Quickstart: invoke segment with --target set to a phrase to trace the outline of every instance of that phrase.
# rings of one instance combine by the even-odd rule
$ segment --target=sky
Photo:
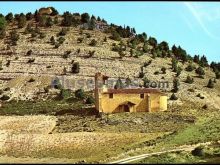
[[[52,6],[58,10],[61,14],[66,11],[82,13],[86,12],[105,19],[109,23],[113,23],[118,25],[134,27],[137,33],[141,33],[145,32],[149,36],[155,37],[160,42],[166,40],[171,48],[175,44],[176,46],[180,45],[184,49],[191,55],[205,55],[210,63],[212,61],[220,62],[220,2],[145,2],[141,1],[137,2],[117,2],[105,1],[101,2],[95,1],[91,2],[85,1],[61,1],[48,2],[46,1],[25,2],[20,1],[14,2],[12,1],[8,2],[0,1],[0,13],[5,15],[10,12],[15,13],[21,13],[34,12],[38,8]]]

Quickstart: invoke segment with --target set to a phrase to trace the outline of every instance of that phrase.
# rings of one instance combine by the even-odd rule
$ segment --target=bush
[[[84,99],[85,98],[85,94],[83,89],[79,89],[75,91],[75,97],[80,99]]]
[[[179,76],[181,73],[182,72],[182,68],[178,66],[176,72],[176,77],[180,77]]]
[[[126,55],[124,51],[120,50],[118,53],[120,58],[126,57],[124,56]]]
[[[202,108],[205,109],[209,108],[208,107],[206,103]]]
[[[202,67],[198,67],[195,71],[201,78],[204,74],[205,76],[205,72]]]
[[[86,102],[84,103],[89,104],[94,104],[95,103],[95,99],[91,96],[89,96],[86,100]]]
[[[191,84],[194,82],[194,79],[192,78],[188,75],[185,82]]]
[[[2,39],[6,36],[6,32],[5,29],[0,29],[0,39]]]
[[[30,56],[31,55],[33,51],[31,50],[30,50],[25,54],[28,56]]]
[[[55,78],[52,83],[52,86],[56,89],[62,89],[62,84],[61,84],[59,79],[57,78]]]
[[[58,44],[63,44],[63,43],[65,40],[65,38],[63,37],[59,37],[57,41],[60,43]]]
[[[158,75],[159,73],[159,71],[155,71],[154,74],[154,75]]]
[[[164,67],[162,67],[161,70],[163,74],[166,74],[166,68]]]
[[[180,83],[179,82],[179,81],[176,77],[173,81],[173,87],[172,91],[175,93],[178,92]]]
[[[10,91],[10,87],[7,87],[3,90],[6,91]]]
[[[40,37],[39,35],[40,39],[42,39],[46,37],[45,33],[40,33]]]
[[[6,95],[3,95],[1,98],[2,101],[6,101],[10,99],[10,97]]]
[[[44,87],[44,92],[47,93],[49,92],[50,86],[46,86],[48,87]]]
[[[60,43],[55,43],[54,49],[55,48],[59,48],[60,47]]]
[[[68,59],[71,53],[71,51],[66,51],[63,56],[63,58],[65,58],[66,59],[67,57]]]
[[[118,32],[115,31],[111,33],[113,34],[110,36],[110,39],[117,40],[115,41],[120,41],[121,39],[121,38]]]
[[[37,37],[37,32],[35,31],[31,31],[31,37],[33,38]]]
[[[82,43],[84,38],[80,37],[82,38],[77,38],[77,42],[80,43]]]
[[[65,99],[71,97],[71,90],[67,89],[61,89],[61,90],[58,96],[60,99]]]
[[[173,93],[170,98],[170,100],[177,100],[179,98]]]
[[[209,81],[207,85],[208,88],[214,88],[214,83],[211,78],[210,80],[209,78]]]
[[[60,32],[57,34],[60,36],[65,36],[67,33],[68,29],[66,28],[62,28]]]
[[[55,39],[53,35],[50,39],[50,42],[53,44],[51,45],[55,45]]]
[[[23,28],[26,24],[26,19],[25,15],[20,15],[18,21],[18,28]]]
[[[19,38],[19,34],[16,33],[18,32],[14,30],[10,32],[10,38],[12,42],[12,45],[16,45],[16,44],[20,37]]]
[[[74,62],[72,66],[72,73],[79,73],[80,67],[79,66],[79,62]]]
[[[200,147],[197,147],[193,150],[191,152],[193,156],[200,156],[198,157],[204,156],[204,154],[203,147],[199,146]]]
[[[95,53],[95,50],[91,51],[89,51],[89,57],[93,57]]]
[[[10,65],[10,60],[8,60],[6,64],[6,67],[9,67]]]
[[[194,70],[194,68],[192,64],[191,63],[184,69],[189,72],[190,72]]]
[[[35,60],[36,59],[29,59],[27,63],[33,63]]]
[[[216,79],[220,79],[220,72],[215,72],[216,78]]]
[[[144,73],[142,72],[143,71],[139,72],[139,78],[143,78],[144,77]]]
[[[96,46],[97,44],[97,42],[94,38],[90,43],[89,45],[92,46]]]
[[[30,78],[28,82],[34,82],[36,80],[34,78]]]

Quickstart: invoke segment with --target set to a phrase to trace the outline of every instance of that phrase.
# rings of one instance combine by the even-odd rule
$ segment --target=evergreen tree
[[[207,87],[210,88],[214,88],[214,83],[211,78],[210,80],[209,78],[209,81]]]
[[[175,93],[178,92],[180,83],[179,84],[179,79],[175,78],[173,81],[173,90],[171,90]]]
[[[13,20],[13,14],[11,12],[9,13],[5,16],[5,18],[8,22],[12,22]]]
[[[90,19],[90,17],[88,13],[83,13],[81,16],[81,22],[84,23],[88,23]]]
[[[116,89],[120,89],[124,88],[124,86],[122,82],[120,77],[119,77],[114,87]]]

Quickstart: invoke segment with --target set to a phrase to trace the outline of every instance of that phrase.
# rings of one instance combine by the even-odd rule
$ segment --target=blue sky
[[[168,42],[170,47],[174,44],[179,45],[186,50],[189,54],[193,55],[197,54],[202,55],[206,55],[209,61],[215,61],[220,62],[220,22],[220,2],[106,2],[70,2],[66,1],[58,2],[47,2],[43,1],[35,2],[8,2],[0,2],[0,13],[4,14],[4,15],[10,12],[15,13],[22,13],[32,12],[42,7],[53,6],[61,13],[65,12],[63,11],[77,12],[81,13],[86,12],[105,19],[109,23],[113,23],[119,25],[128,25],[131,27],[135,27],[137,33],[146,32],[148,36],[153,36],[160,42],[164,40]]]

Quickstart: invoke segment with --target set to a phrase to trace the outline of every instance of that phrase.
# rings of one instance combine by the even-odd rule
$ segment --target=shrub
[[[107,42],[107,38],[106,35],[103,41],[103,42]]]
[[[50,39],[50,42],[53,44],[51,45],[55,45],[55,39],[53,35]]]
[[[209,81],[207,85],[208,88],[214,88],[214,83],[211,78],[210,80],[209,78]]]
[[[34,57],[33,59],[29,59],[27,63],[33,63],[35,61]]]
[[[91,51],[89,51],[89,57],[93,57],[95,53],[95,50]]]
[[[79,89],[75,91],[75,97],[80,99],[84,99],[85,98],[85,94],[83,89]]]
[[[179,82],[179,81],[176,77],[173,81],[173,90],[171,90],[175,93],[178,92],[180,83]]]
[[[6,95],[3,95],[1,98],[2,101],[6,101],[10,99],[10,97]]]
[[[46,86],[48,87],[44,87],[44,92],[47,93],[49,92],[50,86]]]
[[[6,32],[5,29],[0,29],[0,39],[2,39],[6,36]]]
[[[64,67],[63,72],[64,75],[66,75],[67,71],[66,67]]]
[[[18,32],[14,30],[10,32],[10,38],[12,42],[12,45],[17,45],[17,42],[19,39],[20,38],[18,33],[16,33]]]
[[[178,97],[173,93],[170,98],[170,100],[178,100]]]
[[[37,32],[35,31],[31,31],[31,37],[33,38],[37,37]]]
[[[124,84],[122,82],[120,77],[119,77],[114,87],[114,89],[120,89],[124,88]]]
[[[30,78],[28,82],[34,82],[36,80],[34,78]]]
[[[190,72],[194,70],[194,68],[192,64],[191,63],[184,69],[189,72]]]
[[[139,71],[139,78],[143,78],[144,76],[144,74],[142,70],[140,73]]]
[[[10,91],[10,87],[7,87],[3,90],[6,91]]]
[[[118,53],[120,58],[122,58],[126,55],[124,51],[120,50]]]
[[[66,59],[67,57],[68,59],[71,53],[71,51],[66,51],[63,56],[63,58],[65,58]]]
[[[97,42],[94,38],[90,43],[89,45],[92,46],[96,46],[97,44]]]
[[[79,62],[74,62],[72,66],[72,73],[79,73],[80,67],[79,66]]]
[[[200,156],[198,157],[204,156],[204,154],[203,147],[199,146],[200,147],[197,147],[193,150],[191,152],[193,156]]]
[[[91,38],[91,34],[90,33],[86,33],[86,37],[89,38]]]
[[[216,79],[220,79],[220,72],[215,72],[216,78]]]
[[[55,48],[59,48],[60,47],[60,43],[55,43],[54,49]]]
[[[158,75],[159,73],[159,71],[155,71],[154,74],[154,75]]]
[[[202,67],[198,67],[195,71],[201,78],[204,74],[205,76],[205,72]]]
[[[45,33],[40,33],[40,37],[39,35],[40,39],[42,39],[46,37]]]
[[[80,43],[82,43],[84,38],[80,37],[81,38],[77,38],[77,42]]]
[[[162,67],[161,70],[163,74],[166,74],[166,68],[164,67]]]
[[[57,34],[60,36],[65,36],[67,33],[68,29],[66,28],[62,28],[60,32]]]
[[[61,89],[59,95],[57,96],[61,99],[65,99],[71,97],[71,90],[67,89]]]
[[[188,75],[185,82],[191,84],[194,82],[194,79]]]
[[[28,56],[30,56],[31,55],[33,51],[31,50],[30,50],[25,54]]]
[[[52,82],[52,86],[56,89],[62,89],[62,84],[61,84],[59,79],[57,78],[55,78]]]
[[[95,103],[95,99],[91,96],[87,97],[87,98],[85,103],[88,104],[94,104]]]
[[[63,43],[65,40],[65,38],[63,37],[59,37],[57,41],[60,43],[58,44],[63,44]]]
[[[209,108],[208,107],[206,103],[202,108],[205,109]]]
[[[79,54],[81,50],[79,47],[77,50],[77,54]]]
[[[178,66],[176,72],[176,77],[180,77],[179,76],[181,73],[182,72],[182,68]]]
[[[9,67],[10,65],[10,60],[7,60],[6,67]]]
[[[110,36],[110,39],[117,40],[115,41],[120,41],[121,39],[121,38],[118,32],[115,31],[111,33],[113,34]]]
[[[26,24],[26,19],[25,15],[20,15],[18,21],[18,28],[23,28]]]
[[[149,66],[152,62],[152,60],[147,61],[149,62],[144,62],[144,65],[142,66],[146,67]]]

